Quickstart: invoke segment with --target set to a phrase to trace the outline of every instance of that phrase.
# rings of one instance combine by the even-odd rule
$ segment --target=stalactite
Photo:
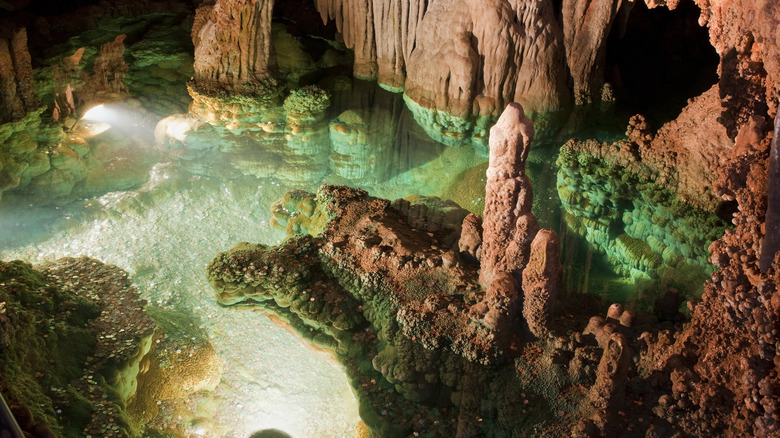
[[[765,231],[763,240],[761,245],[760,264],[760,268],[764,273],[771,267],[776,254],[780,248],[780,112],[778,112],[775,121],[774,131],[769,158],[768,173],[768,182],[767,209],[765,219]]]

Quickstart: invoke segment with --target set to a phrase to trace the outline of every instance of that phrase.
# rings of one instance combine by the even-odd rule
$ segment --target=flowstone
[[[605,254],[617,273],[636,280],[649,280],[660,281],[662,286],[675,288],[696,295],[702,292],[691,287],[698,287],[713,270],[713,266],[709,264],[707,246],[722,234],[726,224],[714,214],[686,204],[666,189],[649,180],[649,176],[635,173],[599,154],[606,146],[591,141],[585,142],[569,141],[561,150],[556,163],[559,167],[557,178],[558,193],[565,210],[565,221],[574,232],[583,237],[599,251]]]

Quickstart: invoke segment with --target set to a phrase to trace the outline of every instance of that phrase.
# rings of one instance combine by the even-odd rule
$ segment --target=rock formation
[[[236,93],[251,94],[258,92],[258,83],[273,75],[276,68],[276,64],[271,37],[271,20],[274,0],[218,0],[214,3],[206,3],[198,8],[192,32],[195,49],[194,82],[201,92],[212,94],[221,90],[228,90]]]
[[[27,32],[25,27],[13,30],[8,36],[0,34],[0,124],[21,119],[29,112],[38,109],[41,104],[35,94],[31,58],[27,45]]]
[[[626,16],[631,7],[620,0],[602,0],[586,1],[564,0],[562,6],[563,28],[568,66],[574,82],[574,99],[576,104],[584,104],[601,98],[606,58],[607,38],[623,7],[627,9],[622,16]]]
[[[486,189],[483,223],[480,281],[487,288],[492,282],[494,276],[501,272],[510,272],[520,284],[522,280],[521,273],[528,261],[530,246],[538,229],[537,221],[531,211],[531,205],[533,197],[531,184],[524,172],[526,159],[533,136],[533,124],[525,115],[521,106],[513,103],[509,105],[491,131],[490,142],[491,147]]]
[[[552,318],[554,306],[562,287],[562,268],[560,260],[560,245],[558,237],[554,230],[547,228],[542,228],[536,235],[531,245],[529,260],[527,265],[522,274],[523,306],[522,314],[531,333],[537,337],[546,337],[552,330]]]
[[[377,40],[388,41],[393,43],[403,35],[396,35],[396,32],[403,32],[400,22],[401,16],[395,12],[402,8],[406,13],[420,2],[412,2],[407,6],[401,6],[402,2],[376,2],[369,0],[346,1],[342,0],[315,0],[317,8],[320,12],[324,22],[330,19],[335,20],[337,28],[342,34],[345,44],[354,51],[355,56],[354,67],[354,76],[360,79],[376,79],[378,70],[377,59]],[[394,53],[389,50],[382,53],[382,61],[388,61],[385,66],[393,66],[398,64],[391,57]],[[388,30],[386,34],[377,33],[375,26],[375,12],[380,14],[376,22]],[[395,74],[392,74],[387,78],[393,81]],[[387,48],[393,50],[397,48],[393,46]]]

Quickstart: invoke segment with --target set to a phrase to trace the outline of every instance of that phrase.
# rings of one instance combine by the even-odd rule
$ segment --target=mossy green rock
[[[566,213],[565,219],[568,226],[605,254],[618,273],[636,279],[654,279],[669,287],[671,280],[684,272],[688,278],[694,272],[696,279],[703,280],[713,268],[708,261],[708,245],[723,234],[726,224],[715,215],[685,203],[672,193],[644,177],[601,158],[576,150],[576,143],[569,143],[562,148],[556,163],[559,168],[557,176],[558,193]],[[682,285],[683,290],[690,289],[702,281],[693,281],[688,285]]]

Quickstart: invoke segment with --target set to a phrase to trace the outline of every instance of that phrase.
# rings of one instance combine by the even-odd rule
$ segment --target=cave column
[[[533,123],[524,113],[522,106],[512,102],[504,111],[496,124],[490,131],[490,154],[487,175],[483,230],[483,237],[480,279],[481,284],[487,288],[499,272],[510,272],[518,283],[522,282],[521,273],[527,262],[531,244],[538,230],[537,221],[531,210],[533,196],[531,183],[524,171],[530,143],[534,134]]]
[[[195,47],[194,82],[199,89],[206,91],[226,90],[246,94],[252,93],[265,78],[272,77],[276,72],[276,61],[271,38],[271,25],[274,0],[217,0],[213,6],[204,5],[197,9],[195,22],[193,26],[193,42]]]

